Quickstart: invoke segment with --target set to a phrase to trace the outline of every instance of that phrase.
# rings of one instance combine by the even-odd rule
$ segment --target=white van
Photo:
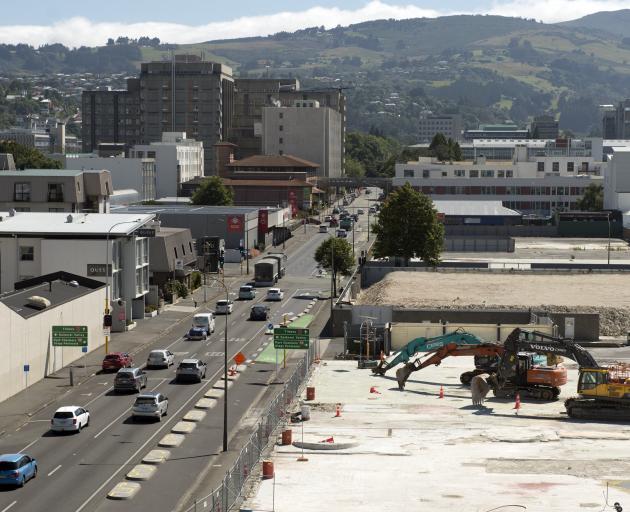
[[[192,323],[194,327],[204,328],[208,334],[214,333],[215,329],[215,318],[213,313],[207,312],[209,313],[199,313],[194,315]]]

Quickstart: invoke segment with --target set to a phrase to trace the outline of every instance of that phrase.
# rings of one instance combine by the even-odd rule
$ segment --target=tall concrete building
[[[548,115],[535,116],[530,128],[530,135],[532,139],[556,139],[559,135],[559,123],[552,115]]]
[[[419,124],[419,142],[431,142],[433,138],[437,133],[441,133],[447,137],[457,141],[462,141],[463,120],[461,114],[434,114],[430,112],[426,112],[420,115]]]
[[[343,164],[342,135],[342,117],[339,112],[329,107],[322,106],[315,100],[297,100],[291,107],[267,107],[263,109],[263,151],[265,155],[292,155],[318,164],[320,175],[327,177],[337,177],[342,175]]]
[[[602,115],[602,124],[603,138],[608,139],[622,139],[620,140],[630,139],[630,98],[620,102],[616,107],[613,105],[600,105],[600,111]]]

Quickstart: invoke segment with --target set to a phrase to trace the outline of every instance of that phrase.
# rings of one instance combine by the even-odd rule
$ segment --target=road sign
[[[82,347],[82,351],[83,353],[87,353],[88,352],[88,348],[86,344],[85,346]]]
[[[309,349],[309,328],[300,328],[280,327],[274,329],[274,349]]]
[[[110,327],[103,326],[103,335],[108,336],[110,335],[111,331]]]
[[[273,323],[269,323],[267,326],[268,330],[272,330],[274,328],[274,324]]]
[[[24,372],[27,373],[30,371],[30,366],[29,364],[25,364],[24,367]]]
[[[88,342],[88,326],[52,326],[52,346],[87,346]]]
[[[234,360],[237,365],[240,365],[244,363],[246,359],[243,353],[241,351],[234,356]]]

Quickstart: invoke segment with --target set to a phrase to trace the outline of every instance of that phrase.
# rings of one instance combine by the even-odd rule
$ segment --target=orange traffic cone
[[[336,410],[335,417],[341,417],[341,404],[337,403],[336,406]]]
[[[443,399],[444,397],[444,392],[442,384],[440,387],[439,395],[439,399]]]
[[[334,436],[333,438],[332,436],[328,438],[320,441],[320,443],[334,443]]]
[[[518,414],[519,409],[520,411],[521,405],[520,395],[521,394],[517,393],[515,398],[515,402],[514,409],[516,410],[516,414]]]
[[[375,388],[377,387],[374,386],[370,387],[370,391],[369,392],[373,394],[382,394]]]

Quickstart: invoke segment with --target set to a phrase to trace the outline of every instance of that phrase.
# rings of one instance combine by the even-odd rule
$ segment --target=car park
[[[168,350],[164,349],[159,350],[154,350],[149,353],[146,364],[147,368],[156,368],[163,367],[167,368],[174,363],[174,354]]]
[[[223,299],[217,301],[215,308],[215,314],[224,314],[228,315],[232,313],[234,305],[233,301],[227,299]]]
[[[89,426],[90,416],[89,411],[83,407],[75,406],[65,406],[57,409],[53,415],[51,422],[51,430],[55,432],[80,432],[82,428]]]
[[[180,363],[176,371],[176,380],[179,382],[189,380],[200,382],[206,377],[206,364],[198,359],[183,359]]]
[[[132,407],[132,417],[134,420],[139,417],[154,418],[160,421],[163,416],[167,415],[168,407],[168,398],[163,394],[159,392],[143,392],[137,396],[133,406]]]
[[[270,288],[267,292],[266,300],[271,301],[280,301],[284,298],[284,293],[281,289],[277,288]]]
[[[262,304],[258,304],[251,307],[250,314],[250,320],[267,320],[270,312],[269,307]]]
[[[4,454],[0,455],[0,485],[11,485],[23,487],[25,483],[31,479],[36,477],[38,469],[36,459],[26,454],[21,453],[17,454]]]
[[[319,227],[319,233],[328,233],[328,226],[324,224],[321,224]]]
[[[337,238],[347,238],[347,231],[344,229],[338,229],[336,233]]]
[[[239,293],[238,298],[241,300],[250,300],[255,299],[256,295],[256,291],[254,287],[251,285],[242,285],[239,289]]]
[[[131,367],[133,364],[133,360],[131,356],[127,353],[123,352],[114,352],[106,355],[102,363],[102,371],[117,371],[121,368]]]
[[[139,392],[147,386],[147,374],[139,368],[123,368],[118,371],[114,380],[114,392],[130,391]]]

